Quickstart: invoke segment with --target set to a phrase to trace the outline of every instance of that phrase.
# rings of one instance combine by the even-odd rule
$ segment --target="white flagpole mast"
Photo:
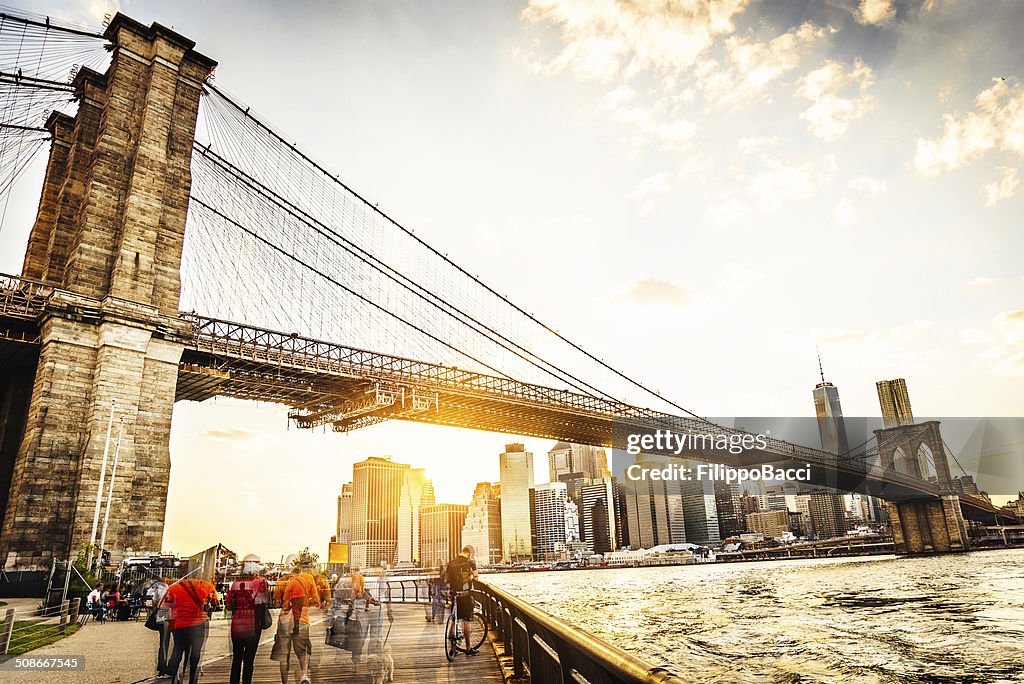
[[[100,508],[103,495],[104,483],[111,436],[115,405],[116,402],[112,399],[104,452],[101,465],[101,471],[99,480],[97,496],[94,511],[94,515],[90,537],[90,567],[92,567],[93,556],[96,540],[96,536],[99,519]]]
[[[101,560],[103,551],[105,547],[105,541],[108,528],[109,516],[119,457],[120,446],[123,433],[123,417],[119,422],[119,430],[115,447],[113,465],[109,484],[107,488],[108,492],[99,549]]]

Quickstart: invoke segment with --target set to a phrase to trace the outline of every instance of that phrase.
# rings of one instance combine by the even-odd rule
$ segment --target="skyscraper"
[[[453,559],[460,552],[463,545],[462,534],[469,506],[460,504],[423,505],[419,511],[418,538],[420,565],[426,568],[434,568]]]
[[[353,487],[352,483],[346,483],[342,485],[341,492],[337,500],[337,520],[335,541],[346,545],[351,541]]]
[[[819,368],[821,375],[821,382],[814,388],[813,395],[822,449],[834,454],[844,455],[849,453],[849,446],[839,398],[838,389],[832,383],[825,380],[819,355]]]
[[[549,481],[554,482],[560,481],[558,476],[579,472],[578,468],[575,467],[574,456],[572,445],[566,442],[558,441],[548,453],[549,475]]]
[[[876,388],[882,413],[884,427],[889,428],[913,424],[914,420],[905,379],[899,378],[891,380],[884,380],[876,382]]]
[[[534,489],[534,513],[537,560],[553,559],[556,555],[564,551],[567,540],[567,495],[565,482],[550,482],[537,485]]]
[[[532,554],[533,540],[530,522],[531,511],[530,502],[530,490],[534,487],[533,464],[533,454],[526,451],[523,444],[507,444],[505,451],[499,457],[501,494],[500,503],[502,534],[502,562],[506,563],[529,560]]]
[[[718,516],[720,537],[725,540],[736,535],[745,530],[745,517],[741,505],[741,492],[739,483],[728,483],[723,480],[714,480],[713,485]]]
[[[477,483],[467,514],[462,533],[463,545],[473,545],[476,552],[476,562],[481,566],[493,565],[501,562],[502,556],[500,502],[498,497],[499,487],[487,482]]]
[[[683,507],[683,517],[685,524],[685,537],[681,539],[671,539],[672,542],[686,541],[694,544],[709,545],[716,544],[721,541],[717,506],[714,493],[714,483],[709,479],[695,479],[680,482]],[[696,467],[693,462],[686,462],[686,466],[694,471]]]
[[[435,505],[435,501],[433,485],[424,468],[409,468],[405,473],[400,496],[398,512],[398,526],[399,531],[397,553],[397,563],[406,566],[414,566],[419,564],[419,512],[422,507]]]
[[[617,533],[615,519],[615,483],[611,477],[592,480],[582,486],[580,500],[582,524],[582,538],[587,541],[594,552],[603,554],[616,549],[616,541]]]
[[[398,511],[403,481],[409,466],[392,462],[391,456],[381,457],[371,457],[353,465],[352,534],[350,545],[350,561],[353,567],[363,568],[384,562],[391,563],[395,562],[398,540]]]
[[[789,531],[790,515],[788,510],[783,509],[781,510],[772,510],[748,514],[746,518],[746,526],[750,531],[761,532],[765,537],[772,538],[780,538],[785,532]]]
[[[647,480],[627,480],[623,485],[630,548],[650,548],[655,545],[686,542],[686,529],[682,485],[681,481]],[[655,467],[663,466],[670,461],[667,457],[642,453],[637,456],[636,463]]]
[[[607,464],[607,455],[604,449],[597,447],[560,441],[556,443],[548,453],[549,465],[549,480],[553,482],[562,481],[561,476],[578,473],[586,480],[597,479],[609,475]]]
[[[825,380],[819,354],[819,370],[821,374],[821,382],[814,388],[813,395],[822,449],[845,458],[849,457],[849,446],[838,391],[835,386]],[[831,490],[822,490],[812,493],[810,503],[810,514],[816,535],[820,538],[840,536],[846,533],[845,508],[841,495]]]
[[[845,510],[841,496],[833,492],[822,490],[809,495],[809,513],[814,533],[820,540],[844,535],[847,530]]]

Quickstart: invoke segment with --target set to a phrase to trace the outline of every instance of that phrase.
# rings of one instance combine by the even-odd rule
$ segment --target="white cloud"
[[[1002,280],[998,278],[982,277],[976,277],[964,282],[969,287],[983,287],[995,284]]]
[[[993,78],[994,85],[980,92],[974,100],[974,110],[965,114],[950,113],[943,116],[943,133],[939,138],[932,140],[918,139],[914,162],[915,167],[924,176],[934,176],[941,172],[956,169],[981,157],[991,150],[1010,152],[1024,157],[1024,87],[1019,83]]]
[[[852,69],[848,70],[844,65],[833,60],[826,60],[821,67],[809,73],[800,81],[797,94],[811,101],[812,105],[799,116],[808,122],[809,130],[815,135],[827,141],[835,140],[845,133],[851,122],[861,117],[873,107],[873,99],[867,91],[874,82],[872,70],[860,60],[855,61]]]
[[[47,12],[53,17],[65,19],[75,23],[82,23],[92,26],[99,26],[106,17],[111,18],[122,9],[120,0],[77,0],[66,9],[59,9]]]
[[[579,0],[532,0],[522,16],[529,21],[560,26],[565,47],[545,68],[554,73],[567,70],[580,79],[606,81],[616,76],[628,78],[646,69],[664,72],[685,70],[690,67],[718,36],[731,34],[734,30],[733,18],[744,10],[749,0],[718,0],[678,3],[646,2],[626,3]]]
[[[648,278],[636,282],[626,296],[629,300],[646,305],[663,305],[682,306],[688,304],[692,299],[692,293],[690,289],[660,279]]]
[[[702,183],[708,180],[715,166],[713,157],[707,154],[701,153],[687,155],[683,163],[678,170],[677,175],[677,180],[681,182],[693,182]]]
[[[983,339],[991,345],[980,357],[992,364],[994,370],[999,374],[1009,376],[1017,376],[1024,375],[1024,310],[1001,312],[992,320],[988,335]]]
[[[868,176],[860,176],[849,181],[849,187],[854,190],[872,198],[877,197],[887,192],[887,185],[885,181]]]
[[[884,25],[891,21],[896,16],[896,10],[893,4],[892,0],[861,0],[854,15],[858,23],[869,25]]]
[[[681,117],[673,118],[666,113],[663,104],[647,105],[637,102],[636,94],[629,86],[621,86],[604,95],[597,109],[607,113],[612,121],[628,126],[632,129],[634,145],[641,147],[653,141],[659,142],[662,149],[682,150],[687,148],[698,130],[696,123]]]
[[[1017,168],[1004,167],[998,167],[1002,174],[1002,179],[985,185],[983,189],[986,206],[992,206],[1000,201],[1012,197],[1017,191],[1021,183],[1019,173]]]
[[[709,204],[705,218],[714,223],[723,224],[730,223],[753,213],[774,212],[789,202],[807,199],[831,181],[837,169],[835,155],[827,155],[817,160],[800,164],[787,164],[772,158],[762,157],[763,168],[753,174],[737,173],[730,184],[730,188]]]
[[[711,59],[700,65],[698,76],[703,92],[709,102],[717,106],[731,106],[754,99],[764,94],[770,85],[787,73],[798,67],[805,50],[827,34],[829,30],[805,23],[800,26],[767,42],[752,41],[742,37],[734,36],[726,39],[725,48],[729,65],[724,67]]]
[[[834,219],[837,225],[847,227],[854,225],[857,221],[857,212],[852,202],[848,198],[843,197],[836,207],[834,214]]]
[[[777,147],[779,143],[779,139],[775,137],[754,136],[741,138],[737,143],[737,152],[741,154],[760,154],[770,149]]]
[[[655,197],[668,193],[670,189],[669,176],[666,172],[660,172],[652,176],[643,179],[630,194],[630,197],[635,200],[640,204],[638,215],[643,216],[647,215],[653,212],[655,208]]]
[[[220,429],[211,429],[202,433],[199,437],[218,440],[229,441],[243,442],[251,440],[256,437],[255,433],[245,430],[234,428],[224,428]]]

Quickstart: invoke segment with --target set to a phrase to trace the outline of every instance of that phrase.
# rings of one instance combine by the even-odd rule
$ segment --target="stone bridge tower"
[[[957,494],[953,484],[938,421],[927,421],[921,423],[874,430],[879,449],[879,464],[883,468],[934,483],[939,487],[940,497],[895,503],[889,502],[888,507],[896,552],[904,554],[963,551],[969,549],[969,539]]]
[[[52,143],[39,208],[24,261],[23,276],[55,286],[40,324],[41,347],[34,378],[28,373],[12,391],[27,403],[0,538],[0,560],[5,568],[46,569],[51,557],[67,558],[89,541],[111,406],[114,410],[114,435],[124,425],[106,547],[121,553],[160,551],[170,465],[168,444],[179,357],[190,330],[177,318],[180,287],[180,264],[191,181],[190,164],[200,93],[216,62],[194,51],[194,42],[157,23],[148,27],[118,13],[104,34],[112,46],[112,62],[105,75],[83,68],[74,79],[79,108],[76,117],[55,113],[48,120]]]

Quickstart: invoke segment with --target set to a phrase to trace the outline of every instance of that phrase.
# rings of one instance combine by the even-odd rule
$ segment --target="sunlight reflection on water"
[[[655,664],[665,664],[683,678],[722,682],[977,682],[1024,681],[1024,549],[917,558],[827,559],[626,569],[486,575],[485,579],[547,611]]]

